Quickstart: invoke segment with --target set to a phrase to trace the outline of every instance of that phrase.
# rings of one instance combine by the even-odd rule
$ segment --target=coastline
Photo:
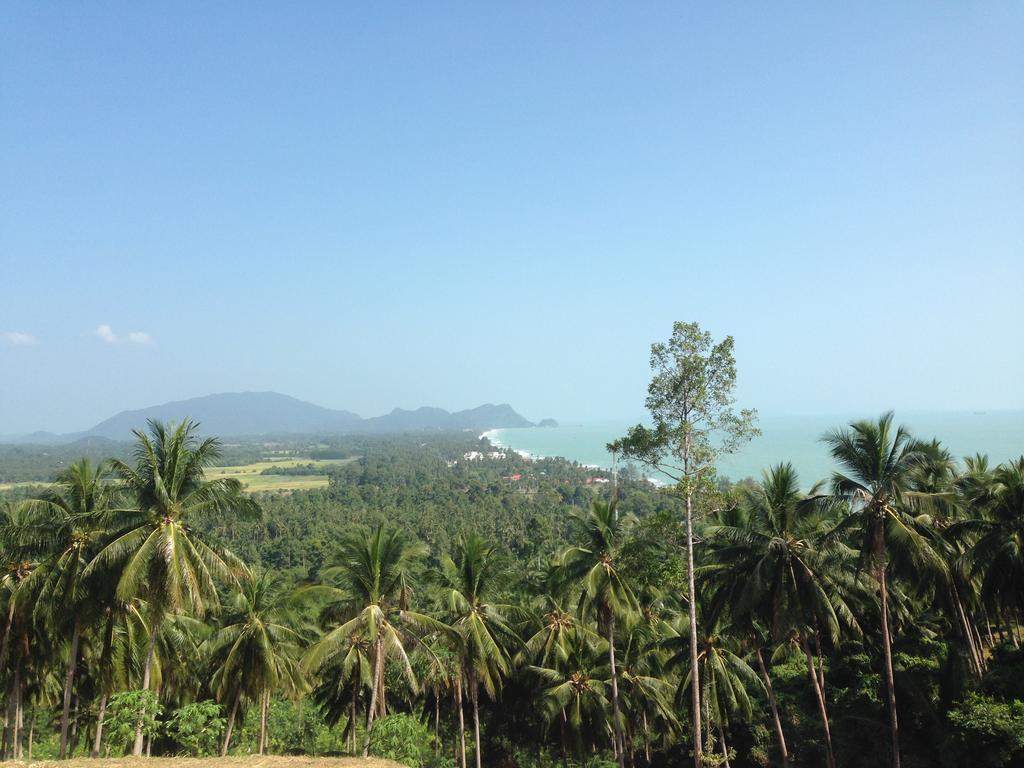
[[[492,446],[512,451],[525,459],[529,460],[549,458],[565,458],[572,461],[566,457],[552,457],[533,454],[525,450],[512,448],[505,443],[503,443],[494,436],[494,433],[502,431],[503,428],[494,428],[480,434],[478,439],[487,439]]]
[[[528,461],[544,459],[561,459],[586,468],[608,472],[614,472],[615,470],[610,463],[606,465],[595,463],[582,462],[569,456],[558,454],[542,454],[512,447],[508,443],[501,440],[495,433],[503,432],[507,428],[495,428],[484,432],[479,435],[479,439],[487,439],[492,446],[512,451]],[[669,485],[664,479],[644,474],[643,478],[657,487],[665,487]]]
[[[821,435],[830,429],[850,423],[850,417],[825,414],[819,415],[765,414],[759,421],[761,434],[732,454],[721,457],[716,467],[718,476],[736,482],[749,478],[758,480],[765,470],[781,462],[791,462],[798,473],[802,488],[809,489],[815,482],[829,479],[837,468],[821,441]],[[900,423],[921,439],[935,437],[959,460],[979,452],[988,456],[992,465],[1016,459],[1024,447],[1024,410],[979,413],[963,411],[947,412],[908,411],[898,415]],[[607,420],[599,422],[561,424],[555,428],[494,428],[479,433],[493,445],[516,453],[526,459],[561,458],[584,467],[612,471],[613,457],[604,449],[607,443],[622,435],[631,423]],[[658,486],[672,482],[649,470],[640,473]]]

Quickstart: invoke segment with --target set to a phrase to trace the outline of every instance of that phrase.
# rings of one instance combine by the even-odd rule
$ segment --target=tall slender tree
[[[630,429],[626,436],[608,445],[609,450],[628,459],[634,459],[670,478],[684,501],[688,577],[687,594],[693,677],[691,688],[691,710],[695,768],[702,768],[700,683],[699,679],[697,593],[695,578],[694,539],[695,503],[712,483],[716,462],[720,457],[734,452],[758,432],[755,426],[756,412],[749,409],[736,410],[734,394],[736,378],[733,338],[727,337],[718,343],[697,324],[676,322],[668,343],[654,343],[651,348],[650,363],[653,374],[645,401],[653,426],[638,425]]]

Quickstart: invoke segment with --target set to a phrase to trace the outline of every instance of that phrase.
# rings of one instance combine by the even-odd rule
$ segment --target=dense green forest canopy
[[[492,448],[470,433],[217,444],[189,435],[186,428],[152,426],[145,443],[104,445],[100,451],[7,447],[0,454],[2,477],[52,482],[4,491],[2,537],[5,554],[0,682],[6,698],[5,756],[138,752],[158,754],[373,752],[416,765],[454,766],[478,759],[489,765],[615,764],[676,765],[692,759],[687,690],[691,680],[682,497],[628,469],[612,476],[559,459],[533,461]],[[863,495],[839,481],[812,490],[782,462],[758,481],[705,483],[697,496],[696,578],[705,765],[890,765],[877,569],[861,517]],[[886,501],[892,554],[887,563],[893,662],[904,765],[1018,765],[1024,757],[1024,651],[1019,650],[1024,590],[1024,460],[993,468],[982,457],[954,460],[936,443],[914,443],[897,494]],[[232,478],[205,479],[201,467],[289,459],[353,459],[327,468],[327,488],[247,495]],[[161,542],[178,542],[174,557]]]

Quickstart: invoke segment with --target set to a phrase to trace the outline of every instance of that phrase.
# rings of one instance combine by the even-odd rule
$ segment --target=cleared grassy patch
[[[358,456],[345,459],[315,460],[306,458],[285,458],[242,465],[209,468],[205,473],[207,479],[230,477],[237,479],[241,482],[246,491],[254,493],[265,492],[279,492],[325,488],[329,483],[329,478],[325,475],[262,475],[263,471],[274,467],[285,468],[310,465],[320,468],[339,466],[355,461]],[[38,481],[0,483],[0,492],[32,486],[45,487],[52,484]]]
[[[276,492],[314,489],[327,487],[330,479],[325,475],[263,475],[262,472],[275,467],[286,468],[311,465],[318,468],[338,466],[354,461],[355,457],[347,459],[317,460],[299,458],[264,461],[244,465],[210,468],[205,473],[208,480],[227,477],[239,480],[246,491],[254,493],[263,492]]]
[[[253,755],[221,758],[156,758],[133,757],[93,759],[87,758],[77,758],[60,761],[51,760],[33,761],[30,765],[42,768],[317,768],[403,768],[399,763],[379,758],[346,758],[299,756],[258,756]],[[12,762],[8,765],[28,765],[28,762]]]
[[[39,481],[24,481],[22,482],[12,482],[0,483],[0,491],[5,491],[17,488],[22,488],[35,486],[40,487],[45,487],[50,485],[50,483]]]

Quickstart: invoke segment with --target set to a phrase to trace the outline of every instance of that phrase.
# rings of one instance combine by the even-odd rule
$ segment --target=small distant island
[[[552,418],[547,418],[540,420],[537,424],[538,427],[549,428],[554,428],[558,426],[558,422]]]

